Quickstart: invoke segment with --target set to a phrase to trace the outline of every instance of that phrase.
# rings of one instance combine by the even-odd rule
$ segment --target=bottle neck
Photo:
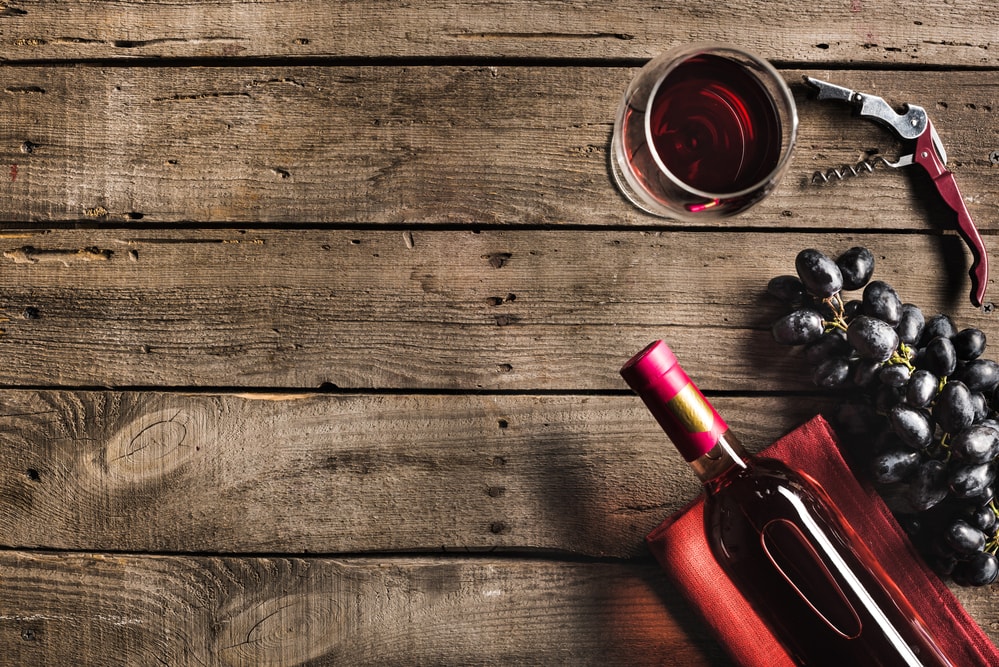
[[[730,430],[726,430],[718,439],[714,446],[700,457],[688,462],[692,469],[703,484],[707,493],[713,493],[723,482],[730,472],[748,468],[751,463],[751,459],[735,435]]]
[[[693,462],[708,454],[721,442],[728,431],[727,425],[680,366],[671,350],[661,341],[657,341],[646,348],[625,364],[621,371],[623,377],[642,399],[687,462]]]

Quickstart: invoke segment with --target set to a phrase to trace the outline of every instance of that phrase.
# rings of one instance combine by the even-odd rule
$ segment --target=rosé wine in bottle
[[[837,667],[857,666],[868,667],[960,667],[945,656],[928,631],[922,619],[816,481],[778,461],[748,455],[722,419],[684,372],[673,353],[662,341],[656,341],[625,364],[620,373],[642,399],[701,480],[706,494],[704,510],[706,538],[718,563],[798,664]]]

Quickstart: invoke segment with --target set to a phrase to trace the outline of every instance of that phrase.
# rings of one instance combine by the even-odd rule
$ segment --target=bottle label
[[[687,383],[667,405],[688,432],[693,433],[710,432],[717,416],[712,408],[692,383]]]
[[[666,401],[663,412],[671,418],[667,421],[660,417],[659,421],[686,460],[690,461],[700,457],[712,449],[724,433],[729,427],[678,365],[672,373],[668,374],[672,385],[682,384],[673,396]]]

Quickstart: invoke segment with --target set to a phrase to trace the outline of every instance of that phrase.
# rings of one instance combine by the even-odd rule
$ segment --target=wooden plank
[[[779,61],[858,63],[903,66],[996,66],[996,35],[983,24],[978,3],[920,2],[919,11],[884,0],[833,3],[759,2],[740,0],[722,4],[706,0],[661,4],[634,0],[573,3],[538,1],[526,6],[519,2],[429,1],[414,3],[379,1],[344,3],[333,0],[182,2],[76,2],[71,6],[54,0],[20,1],[5,3],[0,59],[13,60],[158,57],[395,57],[646,58],[680,42],[727,41],[745,45]]]
[[[665,222],[639,212],[619,195],[609,174],[607,153],[616,106],[635,69],[591,67],[372,67],[340,66],[181,68],[18,67],[9,69],[0,99],[0,161],[3,177],[0,219],[12,221],[197,222],[597,225],[651,225]],[[711,225],[749,227],[937,229],[952,227],[954,217],[913,170],[878,172],[834,186],[810,186],[812,172],[855,162],[875,147],[893,157],[900,149],[887,132],[870,122],[852,118],[847,107],[807,99],[803,84],[795,83],[802,119],[799,146],[791,171],[774,195],[746,215]],[[893,103],[916,102],[930,109],[973,217],[982,229],[999,229],[999,185],[990,156],[999,146],[999,126],[991,120],[999,104],[999,72],[820,71],[811,73],[887,97]],[[802,71],[786,70],[788,81],[800,83]]]
[[[657,568],[650,564],[570,564],[527,559],[463,558],[436,559],[204,558],[9,552],[0,554],[0,592],[5,604],[0,619],[0,660],[5,665],[75,664],[108,667],[142,664],[251,666],[460,664],[465,665],[605,664],[698,666],[729,664],[724,655]]]
[[[0,314],[7,317],[0,340],[0,383],[10,386],[257,387],[369,389],[534,390],[624,390],[617,368],[654,338],[667,338],[706,391],[813,389],[801,352],[774,344],[768,328],[786,309],[764,294],[770,277],[792,272],[798,250],[817,246],[833,256],[854,245],[868,245],[879,257],[875,276],[894,285],[904,299],[931,313],[950,312],[962,326],[979,326],[990,336],[996,333],[995,310],[977,311],[968,302],[967,253],[955,236],[873,234],[592,231],[279,230],[140,230],[118,229],[11,231],[0,242]]]
[[[465,558],[436,559],[422,558],[373,559],[174,557],[8,552],[0,554],[0,594],[6,603],[0,618],[0,660],[4,665],[73,664],[109,667],[139,664],[255,666],[276,665],[340,665],[485,664],[662,665],[677,667],[721,667],[732,663],[658,567],[652,564],[564,563],[525,559]],[[955,589],[956,595],[994,641],[998,640],[999,605],[987,590]]]
[[[404,551],[448,552],[474,550],[552,551],[599,556],[647,556],[644,535],[700,492],[697,480],[635,396],[259,395],[193,395],[147,392],[3,392],[0,419],[0,545],[31,548],[210,553],[346,553]],[[717,405],[754,451],[811,417],[828,403],[812,399],[720,397]]]

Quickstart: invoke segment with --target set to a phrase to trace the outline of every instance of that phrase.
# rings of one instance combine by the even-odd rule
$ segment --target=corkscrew
[[[842,101],[851,104],[860,117],[869,119],[889,129],[902,139],[914,142],[913,152],[892,162],[882,156],[877,156],[841,168],[815,173],[812,182],[828,182],[834,179],[840,180],[872,171],[879,165],[897,168],[917,164],[929,174],[943,200],[957,215],[958,232],[968,246],[973,260],[969,273],[971,280],[971,301],[977,308],[982,306],[988,278],[988,257],[981,237],[967,209],[952,172],[946,168],[947,155],[938,135],[924,108],[916,105],[906,104],[903,113],[897,113],[883,98],[866,94],[806,76],[805,81],[817,91],[817,99]]]
[[[834,180],[843,180],[850,177],[860,176],[865,173],[872,173],[876,167],[883,165],[889,167],[893,167],[902,166],[895,163],[893,163],[883,156],[879,155],[875,155],[852,164],[845,164],[837,168],[831,168],[824,171],[820,170],[814,172],[812,178],[812,183],[828,183]]]

